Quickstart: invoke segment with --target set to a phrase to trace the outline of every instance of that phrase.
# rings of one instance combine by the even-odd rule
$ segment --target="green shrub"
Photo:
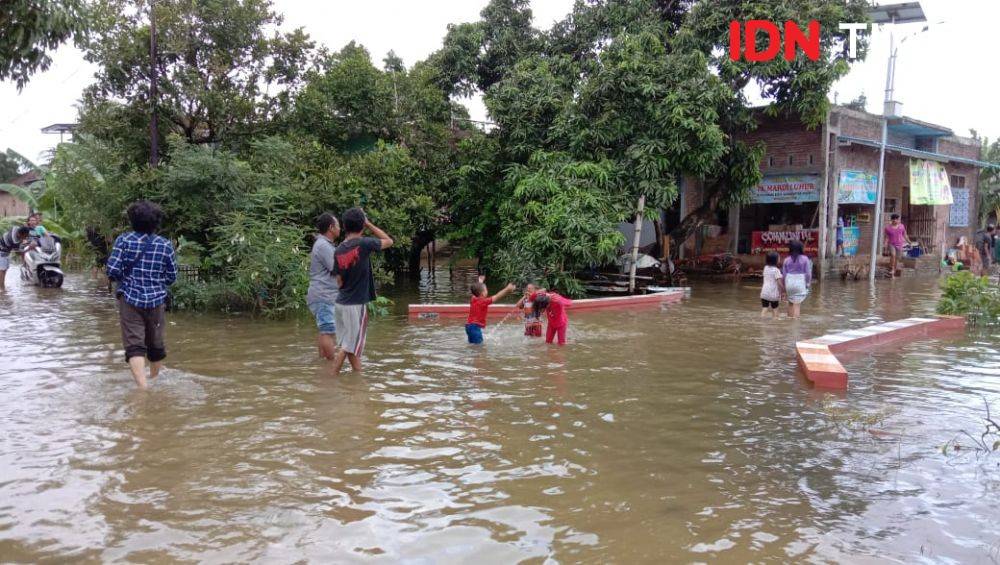
[[[964,315],[972,325],[994,325],[1000,323],[1000,287],[991,285],[988,278],[974,275],[968,271],[961,271],[947,277],[942,284],[943,293],[938,303],[937,310],[939,314]]]

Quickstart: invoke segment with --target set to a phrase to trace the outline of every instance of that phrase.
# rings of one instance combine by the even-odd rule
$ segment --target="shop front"
[[[816,256],[819,250],[818,209],[820,182],[820,176],[813,174],[794,175],[765,175],[760,184],[752,189],[751,203],[741,207],[739,219],[739,243],[737,249],[738,253],[761,256],[773,251],[785,256],[792,241],[802,241],[807,255]]]

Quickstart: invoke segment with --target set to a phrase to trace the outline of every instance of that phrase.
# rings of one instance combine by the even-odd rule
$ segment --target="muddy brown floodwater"
[[[75,274],[59,292],[12,286],[0,301],[0,561],[184,561],[492,563],[528,562],[869,561],[990,563],[1000,559],[1000,454],[977,458],[961,432],[982,432],[985,396],[1000,413],[1000,334],[971,333],[858,355],[846,362],[853,379],[847,394],[816,393],[795,373],[794,340],[933,310],[938,290],[933,277],[881,283],[874,298],[864,283],[827,282],[807,300],[802,321],[761,321],[755,284],[701,284],[688,301],[661,309],[571,315],[570,344],[561,350],[524,337],[517,322],[488,328],[483,348],[468,347],[460,322],[410,322],[405,316],[406,302],[460,299],[471,273],[440,271],[430,280],[391,291],[398,313],[371,324],[366,375],[330,378],[317,360],[311,319],[266,322],[237,316],[171,315],[168,369],[149,392],[135,391],[123,363],[113,303],[89,277]],[[943,454],[940,446],[957,436],[967,449]]]

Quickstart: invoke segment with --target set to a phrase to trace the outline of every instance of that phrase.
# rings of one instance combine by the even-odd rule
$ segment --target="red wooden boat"
[[[605,297],[574,300],[572,304],[568,309],[574,312],[607,309],[618,309],[680,302],[685,295],[685,290],[679,289],[640,295]],[[409,317],[428,319],[443,317],[455,318],[468,316],[469,304],[409,304],[408,309]],[[487,314],[491,317],[506,316],[514,311],[516,305],[509,303],[491,305]]]

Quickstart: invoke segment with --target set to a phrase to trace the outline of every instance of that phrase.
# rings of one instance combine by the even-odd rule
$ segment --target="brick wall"
[[[833,109],[837,116],[836,121],[841,135],[871,140],[880,141],[881,137],[881,123],[879,117],[855,111],[840,107]]]
[[[819,174],[822,169],[822,128],[807,129],[800,121],[786,118],[761,119],[758,129],[739,139],[751,144],[760,141],[765,142],[766,150],[760,166],[764,175],[775,174]]]

